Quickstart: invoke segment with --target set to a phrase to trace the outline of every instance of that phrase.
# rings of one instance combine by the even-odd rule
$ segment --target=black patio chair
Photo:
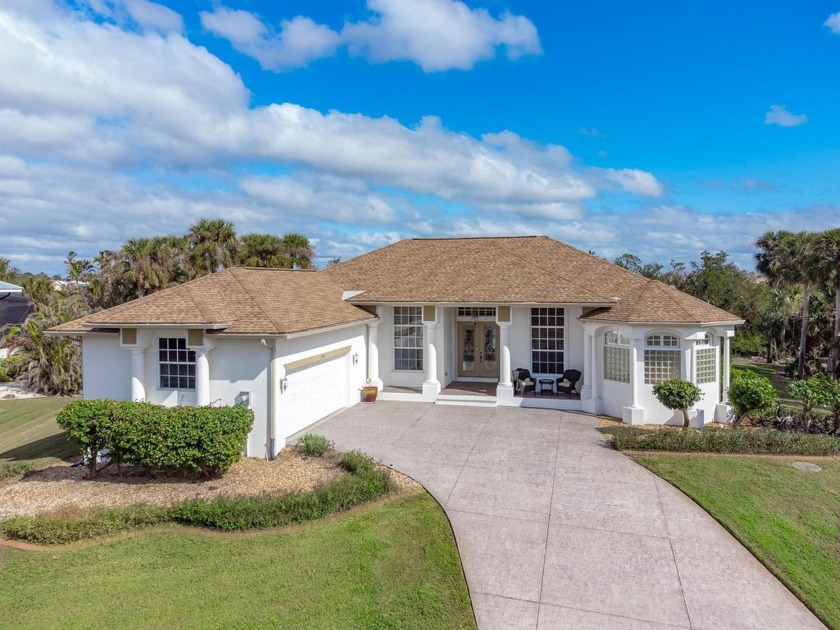
[[[514,386],[514,395],[518,394],[522,396],[526,395],[528,391],[534,392],[536,396],[536,383],[532,378],[529,370],[525,368],[518,368],[512,371],[512,378]]]
[[[579,370],[571,369],[563,372],[563,373],[560,377],[556,379],[556,389],[558,397],[561,393],[565,393],[571,399],[573,391],[579,397],[579,392],[576,386],[582,375]]]

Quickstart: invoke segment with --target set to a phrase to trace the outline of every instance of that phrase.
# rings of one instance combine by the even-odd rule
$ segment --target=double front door
[[[499,334],[499,327],[493,322],[458,322],[458,377],[467,377],[499,378],[498,340]]]

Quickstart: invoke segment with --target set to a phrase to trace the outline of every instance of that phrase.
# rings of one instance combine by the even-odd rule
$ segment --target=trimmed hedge
[[[840,439],[826,435],[813,435],[759,428],[739,429],[735,430],[731,429],[707,428],[702,430],[692,429],[677,431],[665,428],[652,431],[628,428],[613,431],[615,449],[624,450],[749,454],[811,455],[818,456],[840,454]]]
[[[384,494],[390,489],[389,473],[369,469],[359,474],[348,474],[306,493],[292,493],[274,498],[263,497],[251,498],[219,498],[211,501],[199,500],[184,502],[173,511],[173,520],[188,525],[205,527],[225,531],[236,531],[276,527],[310,521],[343,511]]]
[[[148,505],[138,505],[126,507],[104,509],[84,514],[50,514],[31,516],[16,516],[0,522],[0,532],[7,537],[36,544],[64,544],[97,537],[112,535],[140,527],[159,524],[170,520],[170,509]]]
[[[241,406],[223,407],[166,407],[143,402],[119,402],[111,400],[78,400],[69,404],[57,416],[58,425],[67,431],[69,437],[79,444],[93,474],[97,473],[97,454],[104,449],[108,449],[111,460],[118,464],[131,463],[143,466],[151,474],[166,468],[184,474],[200,473],[207,477],[226,472],[232,464],[240,459],[244,445],[253,423],[253,412]]]

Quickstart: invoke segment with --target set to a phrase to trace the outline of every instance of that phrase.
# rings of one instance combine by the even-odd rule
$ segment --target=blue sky
[[[25,270],[58,273],[69,248],[89,258],[134,236],[182,232],[199,216],[229,217],[240,231],[302,231],[312,238],[321,261],[336,256],[348,258],[403,237],[515,234],[547,234],[610,258],[629,250],[647,260],[696,260],[700,251],[726,249],[741,266],[750,267],[754,238],[767,229],[823,229],[840,225],[840,128],[837,117],[840,57],[840,2],[561,2],[417,0],[345,0],[330,2],[87,0],[4,0],[0,14],[0,253]]]

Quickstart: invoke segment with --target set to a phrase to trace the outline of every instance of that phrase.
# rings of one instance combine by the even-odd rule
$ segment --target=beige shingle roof
[[[664,323],[687,324],[743,323],[742,319],[710,304],[680,291],[674,287],[657,281],[648,281],[636,291],[625,296],[612,308],[600,308],[585,315],[583,319],[627,323]]]
[[[595,256],[546,236],[404,240],[324,270],[347,290],[365,291],[351,300],[357,303],[395,302],[561,303],[615,305],[588,313],[587,318],[611,321],[666,322],[718,322],[739,323],[740,318],[661,283],[652,281]]]
[[[88,331],[91,326],[116,327],[120,325],[167,324],[220,328],[219,334],[287,334],[364,321],[374,318],[371,314],[342,300],[343,290],[323,273],[314,271],[246,268],[231,268],[165,290],[55,327],[52,331],[68,333]]]
[[[563,245],[546,237],[502,237],[490,238],[407,239],[324,270],[345,289],[365,291],[351,300],[357,303],[390,302],[440,303],[451,302],[482,303],[577,303],[601,305],[612,303],[611,294],[596,283],[578,276],[574,256],[564,255],[560,261],[556,251],[547,251],[545,244]],[[572,248],[563,246],[577,255],[599,260]]]

